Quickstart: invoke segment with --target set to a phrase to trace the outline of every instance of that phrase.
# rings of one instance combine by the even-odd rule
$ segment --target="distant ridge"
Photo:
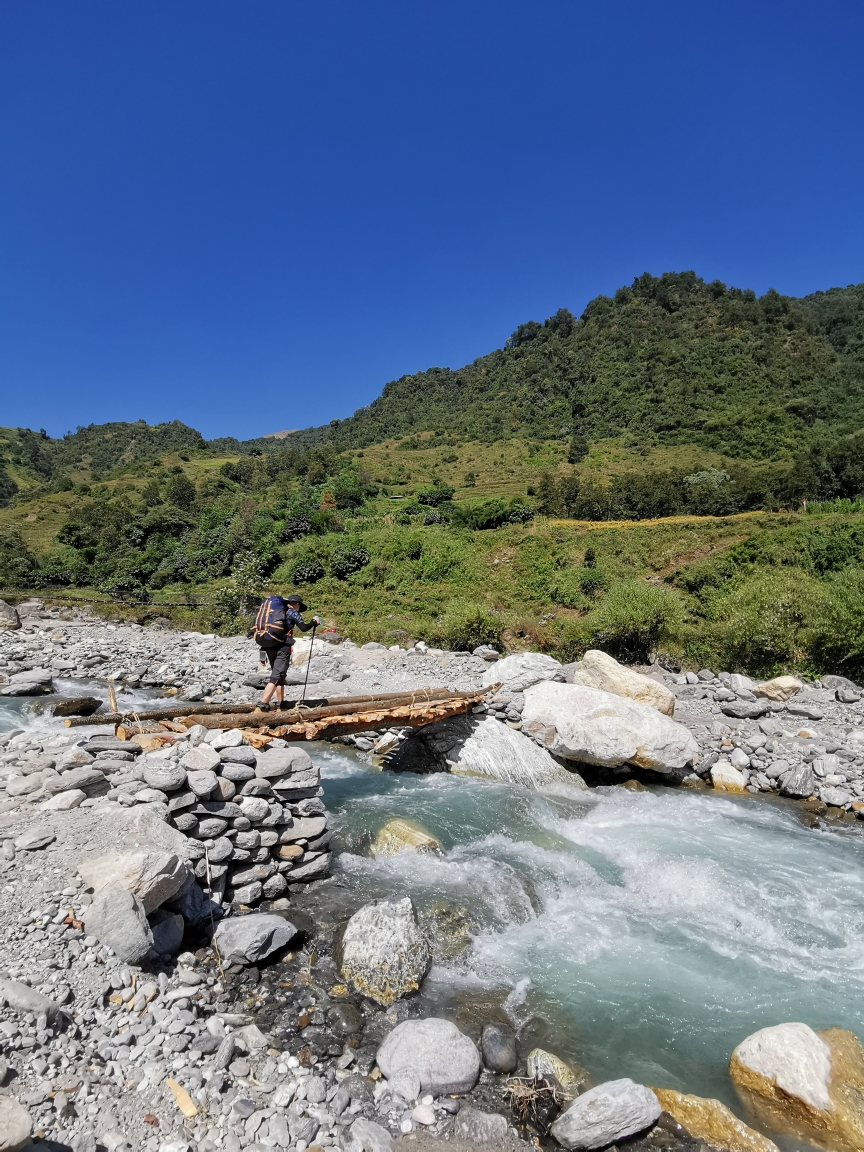
[[[291,435],[295,434],[298,430],[283,430],[277,432],[265,434],[259,438],[263,440],[282,440]]]

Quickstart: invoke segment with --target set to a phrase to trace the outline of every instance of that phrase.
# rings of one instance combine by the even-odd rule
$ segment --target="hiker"
[[[294,642],[292,631],[295,626],[304,632],[322,623],[316,614],[309,623],[304,622],[300,613],[308,609],[299,595],[293,594],[285,598],[278,596],[268,596],[260,607],[253,630],[254,638],[270,665],[271,674],[258,706],[265,710],[270,708],[270,702],[275,693],[278,705],[283,707],[285,678],[291,659],[291,653]]]

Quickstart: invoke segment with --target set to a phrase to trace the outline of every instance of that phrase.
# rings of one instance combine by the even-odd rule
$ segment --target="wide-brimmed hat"
[[[302,600],[300,596],[296,594],[292,594],[285,598],[286,603],[294,604],[298,607],[300,611],[307,611],[307,605]]]

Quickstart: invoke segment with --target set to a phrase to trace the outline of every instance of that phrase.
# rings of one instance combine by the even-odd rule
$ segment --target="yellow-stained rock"
[[[433,853],[441,850],[438,841],[419,823],[409,819],[395,818],[382,827],[371,849],[371,854],[376,858],[392,857],[403,851]]]
[[[553,1076],[561,1086],[565,1098],[574,1099],[587,1081],[588,1074],[585,1069],[568,1063],[553,1054],[535,1047],[527,1056],[527,1073],[529,1077],[536,1078]]]
[[[803,683],[791,675],[783,675],[757,685],[751,690],[758,697],[780,702],[784,702],[788,700],[803,688]]]
[[[599,650],[587,650],[581,662],[573,666],[572,683],[605,691],[650,705],[671,718],[674,712],[675,697],[666,686],[655,680],[618,663],[614,658]]]
[[[728,1149],[732,1152],[779,1152],[775,1144],[740,1120],[719,1100],[681,1093],[674,1090],[653,1088],[662,1108],[687,1129],[691,1136],[719,1149]]]
[[[734,1050],[730,1062],[730,1074],[743,1104],[761,1124],[778,1132],[806,1140],[830,1152],[864,1152],[864,1049],[856,1036],[847,1030],[834,1028],[817,1033],[804,1024],[794,1023],[763,1029],[747,1039]]]
[[[742,772],[737,769],[726,759],[720,759],[712,767],[710,773],[713,787],[718,790],[723,790],[731,792],[745,792],[747,781]]]

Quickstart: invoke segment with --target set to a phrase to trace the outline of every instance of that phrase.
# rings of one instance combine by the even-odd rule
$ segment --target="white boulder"
[[[512,692],[520,692],[531,685],[547,680],[564,681],[564,674],[562,663],[543,653],[526,652],[511,655],[492,664],[484,673],[480,682],[485,688],[501,682]]]
[[[540,742],[552,753],[563,758],[609,767],[627,763],[664,773],[681,768],[700,757],[699,747],[689,730],[648,705],[606,692],[578,685],[546,682],[536,684],[526,690],[522,716],[523,730]]]
[[[399,998],[417,990],[428,969],[431,958],[429,945],[418,927],[411,898],[406,897],[398,901],[377,900],[360,908],[348,921],[341,944],[341,975],[353,988],[381,1005],[391,1005]]]
[[[728,759],[720,758],[711,768],[710,772],[712,783],[715,789],[729,791],[742,792],[746,789],[747,779],[739,768],[735,767]]]
[[[453,1022],[433,1017],[421,1020],[407,1020],[396,1026],[384,1040],[377,1053],[377,1063],[385,1077],[389,1079],[401,1069],[410,1068],[418,1073],[423,1091],[433,1095],[458,1094],[470,1091],[476,1083],[480,1072],[480,1055],[472,1040],[461,1032]]]
[[[506,783],[518,785],[535,790],[554,783],[565,783],[575,788],[586,789],[586,785],[577,772],[570,772],[557,763],[550,753],[520,732],[488,716],[480,722],[458,750],[452,754],[451,772],[487,776]]]
[[[675,697],[665,685],[650,677],[641,674],[619,663],[609,655],[599,650],[588,650],[582,660],[571,667],[568,681],[586,687],[591,687],[647,704],[670,717],[674,714]]]
[[[796,1097],[817,1110],[830,1111],[832,1103],[828,1088],[831,1077],[831,1052],[829,1046],[807,1024],[792,1022],[762,1029],[751,1035],[735,1048],[732,1058],[734,1068],[736,1062],[774,1084],[788,1095]]]
[[[656,1096],[650,1089],[627,1078],[603,1083],[577,1097],[549,1129],[554,1138],[566,1149],[594,1150],[626,1138],[653,1125],[661,1115],[661,1106]]]
[[[751,689],[754,695],[758,697],[780,702],[785,702],[803,689],[803,683],[795,677],[788,675],[784,675],[756,685]]]

